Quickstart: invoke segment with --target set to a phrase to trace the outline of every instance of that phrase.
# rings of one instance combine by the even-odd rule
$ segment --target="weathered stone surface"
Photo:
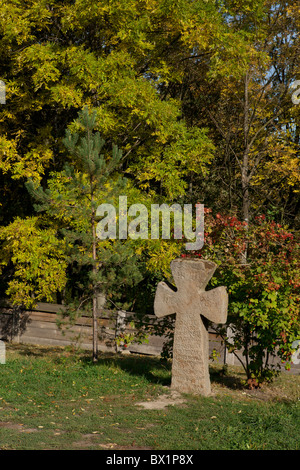
[[[201,316],[215,323],[225,323],[227,318],[228,296],[225,287],[219,287],[208,291],[204,291],[218,265],[210,261],[198,259],[177,259],[171,262],[171,270],[177,290],[173,290],[164,282],[158,283],[153,310],[158,318],[172,314],[176,315],[173,351],[172,378],[171,388],[184,393],[209,395],[211,391],[209,372],[209,356],[208,333]]]

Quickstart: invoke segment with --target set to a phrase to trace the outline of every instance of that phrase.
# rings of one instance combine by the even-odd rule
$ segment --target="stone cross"
[[[217,268],[216,264],[207,260],[182,258],[171,261],[171,270],[177,289],[173,290],[164,282],[158,283],[154,304],[154,311],[157,318],[176,313],[173,350],[172,377],[171,388],[184,393],[209,395],[211,391],[209,373],[209,349],[208,332],[201,316],[215,323],[225,323],[227,318],[228,296],[225,287],[218,287],[205,292],[205,288]]]

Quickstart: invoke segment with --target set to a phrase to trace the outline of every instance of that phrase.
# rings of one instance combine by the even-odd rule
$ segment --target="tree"
[[[216,158],[212,161],[210,179],[194,178],[193,200],[206,199],[208,207],[214,207],[216,212],[230,211],[234,214],[239,213],[243,220],[250,224],[251,218],[260,213],[269,211],[280,223],[298,224],[299,202],[298,192],[299,180],[299,127],[298,123],[299,107],[294,105],[291,98],[291,85],[297,77],[299,66],[299,11],[293,2],[257,2],[225,2],[224,14],[232,31],[244,31],[245,36],[249,41],[251,59],[240,69],[238,74],[224,73],[221,67],[217,73],[212,72],[209,57],[200,68],[190,62],[185,85],[185,95],[183,99],[184,114],[189,122],[200,127],[209,127],[208,136],[212,139],[216,149]]]
[[[55,220],[67,246],[68,261],[86,271],[86,285],[84,281],[83,272],[81,272],[81,280],[84,293],[81,303],[92,299],[93,341],[93,360],[97,362],[98,352],[97,301],[100,292],[104,297],[110,294],[110,286],[123,283],[118,280],[129,269],[130,277],[124,282],[129,285],[140,279],[139,271],[134,263],[135,259],[134,254],[128,247],[108,240],[103,243],[97,238],[96,229],[97,220],[96,213],[99,202],[104,196],[106,201],[112,198],[125,185],[121,178],[114,178],[113,174],[120,163],[122,153],[114,145],[112,155],[109,159],[104,149],[105,143],[98,132],[94,131],[96,119],[96,111],[90,112],[86,106],[80,113],[73,127],[67,130],[64,142],[73,160],[73,167],[68,163],[63,171],[52,174],[46,190],[32,181],[27,182],[27,187],[31,194],[38,203],[35,208],[40,212],[44,211],[47,217],[51,217]],[[124,264],[125,259],[127,264],[116,274],[119,264]]]
[[[188,185],[189,178],[198,174],[205,175],[213,154],[213,148],[205,130],[187,126],[182,114],[180,98],[165,94],[165,84],[175,83],[180,87],[188,62],[198,62],[200,57],[212,57],[211,70],[218,70],[223,63],[232,71],[240,67],[247,54],[243,33],[229,29],[219,5],[208,2],[194,2],[183,0],[174,3],[167,0],[128,0],[122,2],[104,1],[41,1],[9,0],[0,4],[0,44],[1,78],[6,84],[7,97],[6,105],[0,107],[0,164],[3,192],[3,223],[7,224],[17,215],[33,215],[29,199],[24,200],[24,182],[29,177],[37,181],[48,178],[49,172],[60,170],[67,155],[62,140],[64,131],[85,105],[97,108],[97,128],[107,143],[116,143],[123,152],[122,170],[143,189],[153,188],[170,198],[182,196]],[[242,50],[238,59],[233,46]]]

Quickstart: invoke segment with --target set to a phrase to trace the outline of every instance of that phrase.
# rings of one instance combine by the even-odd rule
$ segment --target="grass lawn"
[[[172,399],[170,388],[171,368],[169,363],[163,362],[157,358],[134,355],[118,355],[102,354],[97,365],[91,362],[90,353],[71,353],[63,348],[52,348],[24,345],[7,345],[6,364],[0,364],[0,450],[7,450],[94,450],[108,449],[117,450],[151,449],[156,451],[168,450],[300,450],[300,375],[283,372],[272,384],[251,392],[240,385],[245,376],[238,367],[230,368],[227,376],[222,376],[220,365],[211,365],[212,397],[183,396],[184,402],[169,402],[169,406],[155,410],[158,398],[164,395]],[[140,401],[148,403],[149,408],[139,405]]]

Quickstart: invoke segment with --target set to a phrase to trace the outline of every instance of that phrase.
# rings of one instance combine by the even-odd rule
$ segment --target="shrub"
[[[264,382],[271,380],[278,371],[281,362],[285,364],[286,369],[290,369],[292,356],[295,351],[292,346],[294,341],[300,338],[299,294],[300,276],[299,240],[286,228],[262,215],[256,217],[249,227],[235,217],[216,214],[214,217],[210,209],[206,209],[205,226],[205,242],[201,251],[190,253],[186,252],[181,255],[214,260],[218,265],[210,286],[226,285],[229,296],[228,322],[226,327],[222,326],[217,328],[218,333],[222,336],[229,351],[235,353],[242,351],[243,358],[239,358],[245,370],[249,386],[258,386]],[[233,334],[230,338],[227,333],[227,325],[230,325]],[[279,362],[271,364],[271,357],[279,357]]]

